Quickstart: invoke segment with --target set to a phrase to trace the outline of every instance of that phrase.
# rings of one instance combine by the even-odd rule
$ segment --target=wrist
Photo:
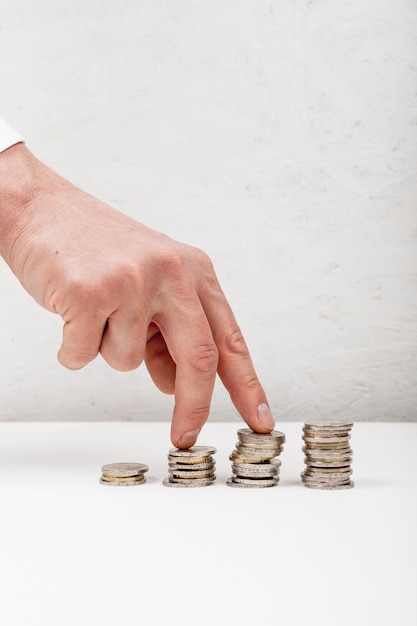
[[[0,153],[0,253],[10,265],[9,259],[15,242],[41,209],[41,203],[37,202],[41,195],[42,189],[57,187],[59,177],[46,166],[36,159],[23,143],[17,143]]]

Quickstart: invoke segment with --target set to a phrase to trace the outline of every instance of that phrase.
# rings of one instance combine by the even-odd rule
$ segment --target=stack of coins
[[[256,433],[249,428],[244,428],[237,431],[239,441],[236,443],[236,447],[228,458],[232,461],[232,477],[227,480],[227,485],[232,487],[243,488],[251,488],[270,487],[278,484],[281,461],[275,457],[281,454],[285,440],[285,434],[275,430],[267,434],[262,434]]]
[[[305,423],[303,429],[304,446],[302,449],[305,454],[305,469],[301,476],[302,481],[306,487],[314,489],[348,489],[353,487],[354,483],[351,479],[352,471],[351,467],[352,451],[350,444],[350,432],[353,426],[353,422],[337,420],[318,420]]]
[[[100,478],[100,483],[109,486],[130,486],[141,485],[146,483],[145,474],[148,470],[148,466],[140,463],[114,463],[110,464],[107,464],[102,467],[102,474]]]
[[[168,466],[169,476],[163,480],[163,485],[169,487],[183,487],[188,488],[210,486],[215,480],[215,461],[212,456],[217,452],[216,448],[208,446],[194,446],[187,449],[183,449],[173,448],[169,450],[168,459]]]

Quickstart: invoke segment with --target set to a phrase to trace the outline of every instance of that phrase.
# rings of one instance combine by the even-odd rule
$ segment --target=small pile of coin
[[[168,455],[168,466],[169,476],[163,480],[163,485],[169,487],[183,487],[187,488],[209,486],[215,481],[215,461],[212,456],[217,452],[216,448],[208,446],[194,446],[187,449],[170,448]]]
[[[148,470],[148,466],[141,463],[113,463],[111,464],[107,464],[102,467],[102,474],[99,482],[104,485],[111,486],[130,486],[141,485],[146,483],[145,474]]]
[[[314,489],[329,489],[334,490],[351,488],[355,485],[351,479],[352,471],[351,467],[352,451],[350,444],[350,433],[354,422],[338,420],[317,420],[303,424],[303,437],[304,445],[302,449],[305,455],[305,470],[301,474],[302,481],[306,487]]]
[[[232,461],[232,477],[226,480],[228,486],[240,488],[251,488],[270,487],[278,484],[281,461],[275,457],[281,454],[285,441],[285,437],[284,433],[275,430],[267,434],[263,434],[255,433],[251,428],[243,428],[237,431],[238,437],[238,441],[235,448],[228,458]]]

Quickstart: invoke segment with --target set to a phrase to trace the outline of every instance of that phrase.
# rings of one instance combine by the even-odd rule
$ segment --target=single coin
[[[304,459],[304,463],[310,467],[325,468],[336,468],[349,467],[350,465],[350,460],[344,461],[319,461],[310,459],[306,457]]]
[[[168,469],[174,469],[194,471],[201,470],[210,470],[216,467],[216,462],[213,460],[212,462],[200,463],[184,463],[168,462]]]
[[[280,450],[272,449],[265,449],[254,448],[246,446],[239,445],[235,447],[238,454],[243,454],[257,456],[261,456],[266,459],[270,458],[274,458],[274,457],[279,455]]]
[[[352,470],[350,464],[342,467],[336,467],[332,466],[329,468],[320,467],[316,467],[307,462],[307,472],[315,473],[330,474],[344,474]]]
[[[337,443],[315,443],[307,442],[307,447],[306,445],[307,450],[344,450],[346,447],[346,443],[348,443],[349,442]]]
[[[354,481],[350,481],[347,483],[334,485],[330,485],[325,483],[317,484],[312,484],[304,483],[304,486],[311,489],[324,490],[335,490],[350,489],[354,487]]]
[[[234,482],[245,484],[256,484],[261,486],[264,485],[276,484],[280,481],[276,477],[268,478],[255,478],[241,477],[233,474],[232,478]]]
[[[350,476],[349,476],[345,479],[330,479],[316,478],[312,478],[308,476],[302,475],[301,481],[305,484],[323,484],[334,485],[345,484],[349,482],[350,482]]]
[[[274,442],[283,443],[285,442],[285,434],[282,432],[274,430],[269,433],[255,433],[252,429],[248,428],[242,428],[237,431],[238,436],[240,440],[252,442],[253,441],[257,443],[263,441],[273,440]]]
[[[308,425],[304,425],[302,429],[304,433],[305,432],[309,432],[313,434],[316,433],[323,433],[331,436],[333,433],[342,435],[352,431],[351,427],[339,427],[325,428],[311,427]]]
[[[252,473],[270,471],[279,471],[281,463],[278,464],[270,462],[254,463],[248,463],[232,462],[232,468],[234,467],[238,469],[243,469],[241,470],[247,469],[251,471]],[[272,461],[276,459],[272,459]]]
[[[353,428],[353,421],[341,420],[334,420],[330,419],[328,420],[315,420],[309,421],[304,424],[305,427],[321,429],[330,428],[330,429],[339,428]]]
[[[256,444],[258,443],[253,442],[249,442],[237,441],[235,445],[237,447],[235,448],[245,447],[249,447],[249,448],[261,451],[265,450],[268,451],[274,451],[279,450],[280,452],[283,448],[283,444],[276,444],[272,442],[268,445]]]
[[[200,478],[208,478],[214,476],[214,468],[212,471],[208,470],[198,470],[194,471],[184,470],[180,470],[174,469],[169,472],[170,476],[177,478],[187,478],[191,479]]]
[[[248,489],[253,488],[267,488],[272,487],[278,484],[278,481],[272,482],[267,483],[269,484],[260,484],[256,482],[252,481],[248,483],[243,483],[235,481],[233,477],[228,479],[227,478],[226,484],[231,487],[238,488]]]
[[[169,452],[169,456],[176,457],[185,457],[183,458],[192,457],[208,457],[216,453],[217,451],[216,447],[206,446],[194,446],[187,449],[170,448]]]
[[[344,444],[348,444],[350,439],[350,434],[340,437],[341,436],[333,437],[322,437],[318,435],[313,437],[304,435],[303,439],[306,443],[319,444],[327,444],[325,445],[335,444],[339,445]]]
[[[179,482],[172,479],[168,477],[168,478],[163,479],[163,485],[169,487],[180,488],[184,488],[203,487],[211,485],[215,481],[213,480],[196,479],[192,481],[183,481]]]
[[[305,452],[305,459],[311,462],[333,463],[334,462],[352,462],[352,455],[346,454],[340,455],[342,454],[326,454],[316,453],[316,451]]]
[[[210,476],[205,478],[178,478],[172,475],[169,476],[170,481],[173,482],[179,482],[185,484],[198,483],[203,484],[207,483],[212,482],[217,478],[214,474]]]
[[[344,480],[353,473],[352,467],[346,468],[342,468],[345,470],[341,472],[337,470],[341,468],[336,468],[333,472],[330,468],[330,471],[323,468],[318,468],[315,470],[307,466],[303,471],[303,475],[309,478],[319,480]]]
[[[261,463],[243,463],[235,462],[236,467],[243,468],[247,467],[249,464],[252,471],[263,471],[269,468],[273,468],[278,469],[281,465],[281,460],[274,458],[273,459],[265,461]]]
[[[328,442],[335,442],[337,443],[344,440],[349,439],[351,437],[350,433],[335,433],[333,432],[325,433],[321,431],[319,432],[303,432],[303,439],[309,438],[313,440],[313,442],[319,441]]]
[[[129,477],[117,477],[105,475],[103,474],[101,477],[102,480],[106,482],[139,482],[146,479],[144,475],[133,476]]]
[[[213,457],[209,456],[197,457],[179,457],[168,455],[169,462],[185,464],[189,465],[213,462]]]
[[[249,464],[245,469],[238,469],[234,466],[232,466],[232,470],[233,474],[240,477],[257,479],[260,478],[273,478],[279,476],[279,469],[274,470],[272,468],[268,471],[263,471],[251,472]]]
[[[112,464],[107,464],[102,467],[102,473],[110,476],[125,477],[136,476],[144,473],[148,471],[148,466],[144,464],[140,463],[110,463]]]
[[[319,450],[307,448],[306,446],[303,446],[302,449],[306,456],[313,457],[319,459],[324,458],[333,459],[334,457],[339,458],[352,457],[353,451],[350,447],[334,449],[332,448],[328,450]]]
[[[260,456],[244,456],[239,454],[231,453],[233,454],[229,455],[229,460],[235,462],[246,464],[255,464],[262,463],[265,459]]]
[[[99,480],[100,484],[110,486],[132,486],[141,485],[145,483],[146,483],[146,479],[144,478],[127,482],[122,482],[119,480],[113,480],[109,481],[101,478]]]

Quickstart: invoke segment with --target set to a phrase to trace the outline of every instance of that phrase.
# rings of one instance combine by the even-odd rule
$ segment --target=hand
[[[144,361],[155,384],[163,392],[176,395],[171,430],[171,441],[176,446],[186,448],[194,444],[208,416],[217,371],[241,417],[257,432],[269,432],[275,426],[264,391],[257,377],[246,344],[230,307],[221,289],[210,259],[200,250],[176,241],[137,222],[75,187],[36,159],[23,144],[17,144],[0,155],[0,252],[24,287],[41,306],[61,316],[64,321],[63,340],[58,356],[60,363],[70,369],[80,369],[99,354],[115,369],[125,371],[135,369]]]

